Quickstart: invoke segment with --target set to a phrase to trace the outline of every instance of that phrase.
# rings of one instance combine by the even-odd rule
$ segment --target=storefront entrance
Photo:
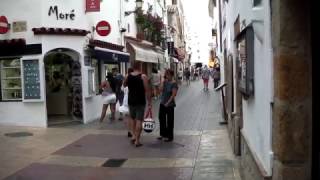
[[[45,68],[46,90],[46,101],[48,121],[48,126],[61,125],[73,123],[81,123],[83,114],[82,97],[81,70],[81,66],[79,60],[79,54],[73,50],[67,49],[56,49],[47,53],[44,58]]]

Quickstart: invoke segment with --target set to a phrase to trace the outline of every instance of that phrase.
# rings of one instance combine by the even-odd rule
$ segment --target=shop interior
[[[56,51],[52,51],[45,56],[45,68],[46,90],[46,100],[47,106],[48,124],[49,126],[60,125],[72,123],[82,123],[82,97],[81,74],[81,66],[78,60],[76,52],[65,50],[60,49]]]

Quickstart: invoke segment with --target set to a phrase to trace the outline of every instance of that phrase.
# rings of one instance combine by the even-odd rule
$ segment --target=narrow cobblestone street
[[[0,159],[2,163],[0,167],[0,177],[8,180],[15,179],[57,179],[61,180],[80,179],[129,179],[146,180],[152,178],[153,180],[162,179],[171,180],[175,179],[188,180],[239,180],[238,163],[231,150],[226,127],[218,124],[222,119],[221,115],[220,92],[214,91],[211,84],[209,92],[203,92],[201,81],[193,81],[190,86],[182,85],[179,90],[175,115],[175,139],[172,143],[161,142],[156,139],[159,129],[150,134],[144,133],[142,139],[143,146],[139,148],[132,146],[126,136],[125,124],[121,121],[112,122],[106,121],[101,124],[96,122],[88,125],[72,125],[65,127],[54,127],[46,129],[7,127],[0,127],[1,137]],[[15,138],[4,136],[5,133],[22,132],[31,132],[33,136]],[[158,104],[155,100],[154,107],[154,116],[156,120]]]

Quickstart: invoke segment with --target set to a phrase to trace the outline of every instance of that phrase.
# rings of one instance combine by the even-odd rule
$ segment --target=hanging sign
[[[7,18],[4,16],[0,16],[0,34],[4,34],[8,32],[9,30],[9,24]]]
[[[86,0],[86,12],[99,12],[100,10],[100,0]]]
[[[100,21],[96,26],[96,32],[101,36],[105,36],[109,35],[111,31],[111,27],[109,23],[106,21]]]

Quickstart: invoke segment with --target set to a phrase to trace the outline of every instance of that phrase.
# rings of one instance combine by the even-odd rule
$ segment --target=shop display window
[[[100,70],[99,62],[98,60],[93,58],[92,61],[92,68],[94,68],[94,76],[93,74],[94,80],[93,78],[94,85],[92,86],[95,86],[95,92],[93,93],[99,94],[99,88],[100,82],[99,82],[101,78],[99,78],[100,76],[100,72],[99,68]]]
[[[21,72],[20,59],[7,59],[3,60],[0,60],[0,65],[1,93],[1,100],[4,101],[18,100],[22,100],[22,95],[21,76]]]
[[[95,95],[96,93],[96,87],[95,83],[96,85],[95,81],[96,83],[95,78],[96,80],[95,74],[95,70],[93,69],[88,69],[88,91],[89,95]]]

